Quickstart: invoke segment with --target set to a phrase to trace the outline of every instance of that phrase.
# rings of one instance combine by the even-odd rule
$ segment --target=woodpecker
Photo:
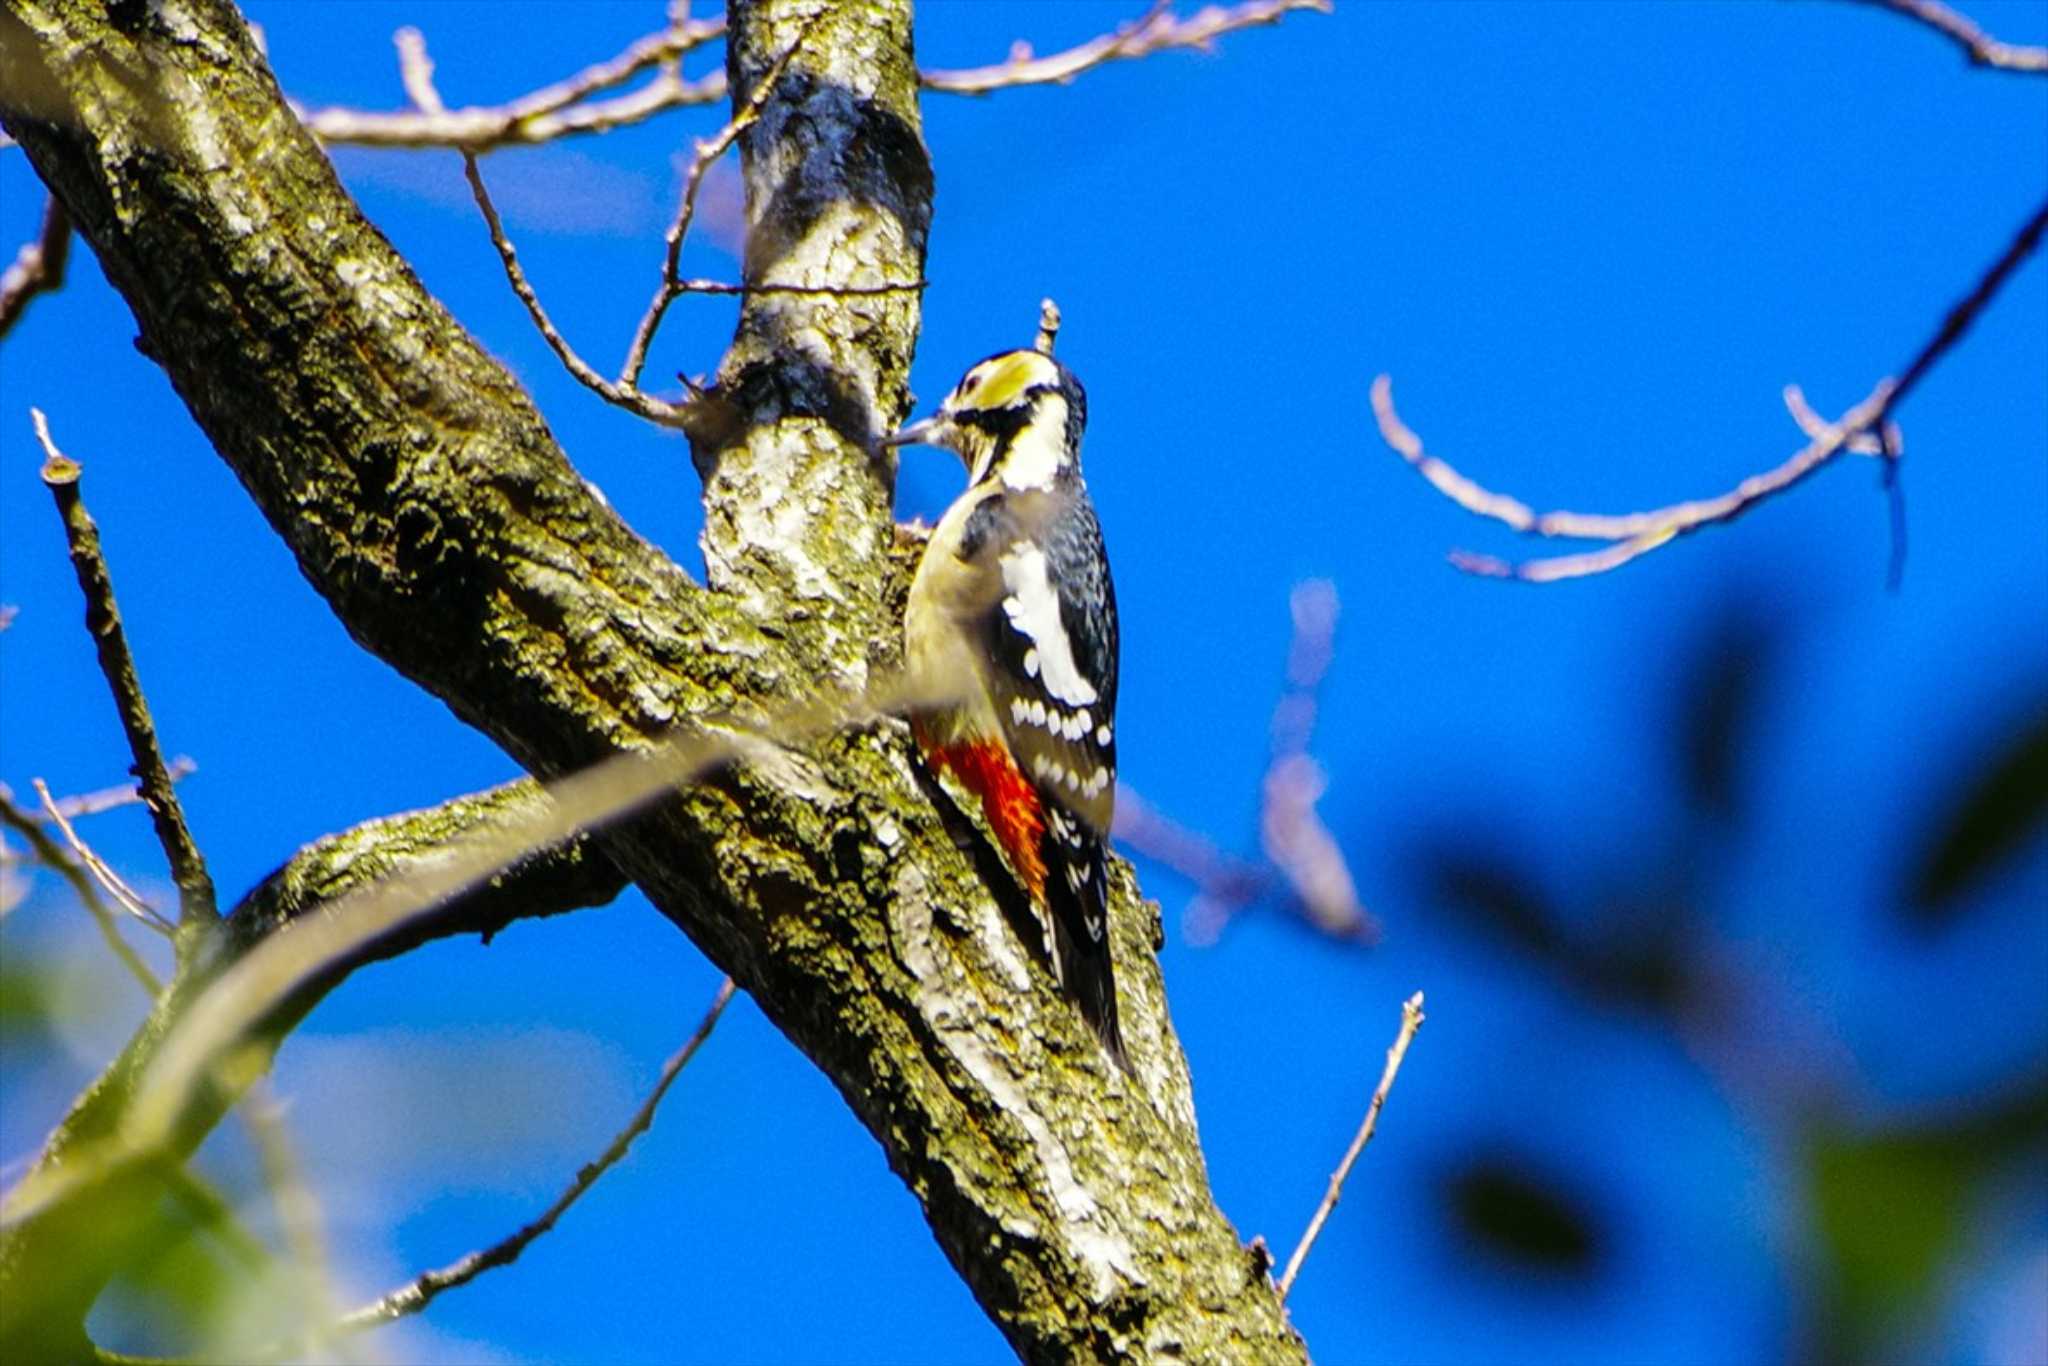
[[[1036,350],[998,353],[970,368],[932,416],[902,429],[888,444],[931,444],[955,451],[968,468],[968,486],[940,519],[922,554],[910,591],[905,624],[905,668],[914,686],[947,703],[912,716],[913,730],[930,767],[950,772],[976,796],[1012,871],[1030,896],[1056,978],[1119,1065],[1128,1068],[1119,1025],[1110,942],[1106,854],[1115,790],[1115,721],[1119,627],[1109,563],[1079,462],[1087,406],[1081,383],[1064,364]]]

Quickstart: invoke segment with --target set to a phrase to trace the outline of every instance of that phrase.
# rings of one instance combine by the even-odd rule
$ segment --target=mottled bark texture
[[[858,683],[894,660],[905,557],[891,554],[893,468],[871,439],[904,414],[919,295],[753,295],[691,440],[706,494],[708,584],[697,587],[586,489],[520,388],[441,308],[348,197],[223,0],[7,0],[0,16],[0,112],[134,311],[141,340],[350,632],[545,779],[681,726],[832,682]],[[1114,875],[1114,934],[1135,1078],[1110,1064],[1019,931],[1022,909],[976,835],[916,769],[904,726],[893,720],[723,773],[600,838],[604,854],[743,986],[839,1088],[922,1205],[941,1245],[1010,1343],[1027,1359],[1299,1360],[1303,1355],[1263,1267],[1213,1205],[1154,955],[1159,920],[1121,864]],[[748,213],[747,279],[762,283],[869,286],[920,279],[933,184],[919,126],[908,0],[845,0],[818,21],[741,144]],[[742,100],[827,0],[757,0],[733,5],[728,63]]]

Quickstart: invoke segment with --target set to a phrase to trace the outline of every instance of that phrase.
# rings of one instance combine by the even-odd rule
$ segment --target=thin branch
[[[1210,5],[1184,19],[1173,14],[1167,0],[1156,0],[1143,16],[1110,33],[1047,57],[1034,57],[1028,45],[1018,42],[1004,62],[973,69],[921,71],[919,80],[925,89],[947,93],[979,95],[1002,89],[1050,83],[1065,84],[1088,70],[1112,61],[1140,58],[1175,48],[1208,51],[1217,38],[1247,28],[1278,23],[1287,13],[1299,11],[1331,12],[1330,0],[1252,0],[1232,6]]]
[[[100,897],[85,869],[59,846],[32,815],[14,803],[11,792],[0,785],[0,821],[22,837],[38,862],[56,872],[71,888],[95,922],[110,951],[153,1000],[162,991],[162,982],[121,935],[115,916]]]
[[[686,19],[635,41],[619,54],[562,80],[502,105],[453,109],[422,107],[415,97],[413,110],[377,112],[340,108],[296,112],[311,132],[330,144],[387,147],[450,147],[482,152],[501,146],[538,144],[577,134],[605,131],[638,123],[672,108],[715,103],[726,96],[726,74],[720,68],[693,82],[682,78],[678,64],[683,56],[723,36],[723,17],[698,21]],[[658,67],[654,80],[634,91],[606,100],[591,99]]]
[[[1732,521],[1759,503],[1791,488],[1846,451],[1876,453],[1895,464],[1903,445],[1890,416],[1907,395],[1962,336],[2048,231],[2048,201],[2044,201],[1896,379],[1884,379],[1861,401],[1830,424],[1818,419],[1796,389],[1787,389],[1787,407],[1811,441],[1778,467],[1751,476],[1721,495],[1618,516],[1557,511],[1538,514],[1515,498],[1489,491],[1425,449],[1422,439],[1402,421],[1394,407],[1389,376],[1377,376],[1370,391],[1381,439],[1449,499],[1473,514],[1497,521],[1528,535],[1613,541],[1613,545],[1588,553],[1514,561],[1454,550],[1451,563],[1470,574],[1546,583],[1610,571],[1701,528]]]
[[[1858,3],[1887,10],[1934,29],[1959,47],[1970,64],[1994,69],[2031,74],[2048,73],[2048,47],[2013,45],[1992,38],[1971,19],[1937,0],[1853,0]]]
[[[536,328],[570,374],[605,400],[663,425],[681,426],[685,410],[640,391],[636,386],[616,384],[606,379],[580,357],[554,326],[525,274],[482,179],[475,154],[465,147],[462,151],[465,172],[475,200],[486,221],[492,243],[499,254],[510,285],[527,310]]]
[[[71,235],[69,218],[60,201],[53,194],[47,200],[39,233],[34,241],[24,244],[0,279],[0,338],[4,338],[37,295],[53,292],[61,287],[65,278]]]
[[[76,820],[143,802],[144,798],[138,786],[132,781],[126,784],[109,787],[58,799],[54,805],[67,819]],[[188,756],[179,755],[168,760],[166,770],[167,776],[175,784],[197,771],[197,763]],[[36,818],[47,821],[52,818],[44,815]]]
[[[1351,1170],[1374,1134],[1378,1118],[1404,1059],[1409,1046],[1425,1019],[1423,993],[1417,992],[1403,1003],[1401,1027],[1387,1054],[1384,1069],[1359,1129],[1331,1178],[1327,1190],[1277,1284],[1278,1293],[1282,1301],[1286,1298],[1305,1260],[1338,1202]]]
[[[754,86],[730,120],[711,139],[697,141],[674,217],[664,235],[665,248],[659,284],[633,335],[617,383],[622,389],[636,389],[652,339],[670,305],[685,289],[679,275],[681,248],[695,217],[697,199],[707,171],[757,119],[778,82],[799,51],[827,17],[838,14],[839,6],[822,7],[804,24],[787,47]]]
[[[86,844],[59,808],[44,779],[36,778],[31,781],[50,820],[56,824],[78,859],[123,910],[132,917],[164,936],[174,938],[177,928],[159,913]]]
[[[424,35],[419,29],[408,25],[394,31],[393,40],[398,58],[401,85],[414,108],[425,115],[446,114],[446,107],[434,82],[435,66],[428,52]]]
[[[191,926],[218,920],[213,882],[187,823],[168,770],[128,644],[96,525],[84,506],[79,486],[81,467],[55,447],[43,411],[30,408],[36,435],[46,454],[40,477],[52,494],[62,520],[76,577],[86,600],[86,626],[94,640],[100,669],[111,691],[134,762],[132,767],[180,896],[180,922]]]
[[[729,976],[721,984],[700,1023],[686,1042],[666,1061],[656,1083],[630,1121],[594,1160],[584,1165],[555,1201],[537,1218],[493,1246],[471,1253],[446,1267],[427,1272],[369,1305],[343,1316],[334,1326],[334,1332],[357,1332],[421,1312],[443,1292],[467,1283],[485,1272],[515,1262],[528,1245],[551,1230],[559,1219],[601,1176],[624,1157],[634,1141],[651,1126],[655,1112],[676,1079],[708,1039],[735,991],[734,983]]]

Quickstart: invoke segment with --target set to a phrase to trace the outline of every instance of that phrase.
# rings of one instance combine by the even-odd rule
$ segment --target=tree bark
[[[135,314],[140,340],[351,634],[545,779],[660,736],[836,682],[859,685],[894,662],[908,556],[893,552],[893,465],[872,440],[905,412],[918,294],[752,294],[691,441],[705,492],[707,584],[698,586],[588,492],[522,390],[445,311],[350,200],[224,0],[8,0],[0,13],[0,122],[22,144]],[[889,720],[722,772],[598,838],[606,856],[744,988],[839,1088],[923,1207],[941,1247],[1022,1358],[1299,1361],[1304,1355],[1258,1255],[1244,1248],[1209,1194],[1186,1075],[1157,970],[1158,914],[1121,863],[1114,870],[1114,940],[1135,1077],[1110,1064],[1015,926],[1023,912],[997,863],[916,766],[903,724]],[[745,278],[774,285],[869,286],[921,278],[933,182],[920,130],[908,0],[847,0],[818,20],[741,143],[749,229]],[[744,99],[827,0],[735,2],[727,51],[735,101]]]

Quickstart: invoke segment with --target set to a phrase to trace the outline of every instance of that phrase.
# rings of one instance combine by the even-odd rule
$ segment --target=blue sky
[[[1243,1232],[1291,1249],[1362,1108],[1408,992],[1426,990],[1431,1014],[1369,1152],[1291,1302],[1319,1361],[1761,1360],[1794,1351],[1814,1249],[1773,1076],[1814,1077],[1856,1123],[1966,1113],[2048,1069],[2048,859],[2039,845],[1984,883],[1942,935],[1903,932],[1896,890],[1929,822],[2048,692],[2048,266],[2036,258],[1904,408],[1910,556],[1901,590],[1886,592],[1887,510],[1869,462],[1848,461],[1774,504],[1602,579],[1535,590],[1458,576],[1446,550],[1533,551],[1442,500],[1376,441],[1365,390],[1386,371],[1408,421],[1466,473],[1538,505],[1623,511],[1716,492],[1798,448],[1782,385],[1837,413],[1906,361],[2048,190],[2048,81],[1967,69],[1946,42],[1892,15],[1848,5],[1352,4],[1048,88],[924,103],[939,188],[915,385],[928,407],[972,359],[1028,339],[1042,294],[1066,311],[1060,351],[1090,388],[1087,470],[1112,547],[1125,626],[1123,776],[1172,816],[1249,855],[1294,582],[1329,577],[1344,605],[1316,749],[1332,777],[1323,809],[1386,936],[1372,952],[1325,942],[1270,905],[1198,949],[1176,933],[1187,884],[1140,862],[1170,928],[1164,964],[1221,1202]],[[84,635],[25,413],[38,404],[85,474],[165,744],[200,761],[184,795],[224,895],[235,896],[311,837],[511,777],[511,762],[346,639],[147,361],[120,304],[82,251],[64,293],[41,301],[0,352],[0,599],[22,610],[1,641],[0,780],[78,791],[118,781],[126,759]],[[1006,1355],[870,1141],[824,1082],[742,1000],[629,1160],[516,1266],[448,1296],[386,1345],[401,1360],[986,1361]],[[366,1297],[522,1223],[619,1124],[710,997],[718,974],[636,896],[609,908],[419,953],[348,982],[284,1050],[276,1082],[325,1203],[346,1298]],[[602,405],[558,369],[506,288],[451,153],[339,151],[343,176],[428,284],[531,387],[569,454],[641,532],[695,569],[696,485],[683,443]],[[493,155],[485,169],[555,321],[602,370],[614,367],[653,284],[682,149],[723,117],[703,110],[567,145]],[[420,25],[449,103],[502,101],[614,52],[661,21],[659,4],[253,3],[286,90],[310,104],[398,105],[390,31]],[[1595,940],[1613,931],[1603,906],[1676,877],[1707,910],[1701,933],[1750,1008],[1688,1037],[1582,994],[1471,929],[1425,870],[1428,850],[1509,862]],[[0,1048],[0,1161],[24,1155],[141,1009],[132,988],[86,957],[75,908],[47,887],[0,928],[8,956],[51,957],[87,1013],[46,1049]],[[2048,1183],[2038,1165],[2009,1175],[1910,1344],[1936,1360],[1997,1360],[2013,1343],[2012,1297],[2048,1276]],[[1775,640],[1736,762],[1740,823],[1701,822],[1674,780],[1672,719],[1715,622],[1744,611]],[[1598,1233],[1591,1264],[1570,1276],[1507,1263],[1458,1231],[1443,1192],[1488,1154],[1564,1192]],[[918,55],[927,66],[981,65],[1024,36],[1042,53],[1109,29],[1140,5],[988,2],[921,6]],[[714,369],[734,316],[727,302],[689,299],[672,314],[648,373]],[[0,153],[0,241],[31,234],[42,198],[20,153]],[[732,181],[718,180],[685,266],[730,278]],[[899,512],[933,517],[959,486],[953,461],[907,453]],[[157,866],[146,822],[130,811],[89,827],[102,853],[146,879]],[[1970,13],[2007,41],[2048,43],[2048,5],[1972,3]]]

